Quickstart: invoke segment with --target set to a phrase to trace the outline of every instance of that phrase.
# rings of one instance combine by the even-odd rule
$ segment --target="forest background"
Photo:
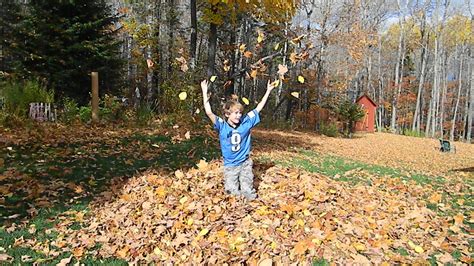
[[[26,116],[29,101],[55,102],[60,111],[60,118],[65,122],[90,119],[90,71],[99,71],[102,119],[125,120],[133,117],[146,122],[156,116],[203,116],[199,83],[204,78],[212,79],[212,102],[216,111],[225,98],[239,98],[250,110],[263,95],[268,80],[278,81],[278,88],[268,103],[266,124],[286,128],[307,129],[329,134],[340,129],[341,106],[366,93],[377,104],[376,125],[378,130],[418,136],[443,137],[471,142],[474,116],[473,24],[474,10],[471,1],[315,0],[308,1],[232,0],[199,0],[93,1],[88,0],[20,1],[0,0],[0,30],[2,37],[0,52],[0,121],[5,125],[22,123]],[[116,99],[128,99],[129,109],[122,107],[127,103]]]

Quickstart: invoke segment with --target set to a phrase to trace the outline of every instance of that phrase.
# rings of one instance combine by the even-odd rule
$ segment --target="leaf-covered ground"
[[[439,153],[437,140],[406,137],[388,134],[370,134],[351,139],[329,138],[307,133],[273,131],[261,129],[254,132],[254,169],[259,198],[251,202],[224,194],[216,136],[206,130],[200,135],[181,127],[157,130],[151,129],[80,128],[45,128],[27,133],[4,131],[0,140],[0,149],[5,152],[0,159],[0,181],[1,185],[0,209],[4,225],[0,229],[0,261],[57,263],[100,263],[151,262],[231,264],[243,263],[268,265],[272,262],[286,264],[294,262],[379,264],[408,263],[459,263],[472,264],[472,227],[474,218],[472,194],[474,158],[474,145],[455,143],[457,153]]]

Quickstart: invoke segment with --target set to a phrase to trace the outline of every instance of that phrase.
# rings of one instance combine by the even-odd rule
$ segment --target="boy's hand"
[[[207,95],[208,87],[208,83],[207,79],[204,79],[201,83],[202,94],[203,93],[205,95]]]
[[[267,91],[271,91],[272,90],[276,87],[275,82],[270,82],[270,80],[268,80],[267,85]]]

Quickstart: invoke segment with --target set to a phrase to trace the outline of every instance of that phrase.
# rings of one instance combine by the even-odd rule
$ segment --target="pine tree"
[[[15,34],[15,26],[22,20],[20,11],[21,7],[17,0],[0,0],[0,60],[0,71],[6,73],[10,73],[12,70],[12,61],[15,60],[12,56],[10,49],[14,43],[12,43],[14,32]]]
[[[28,3],[28,11],[23,21],[19,24],[14,48],[15,56],[22,59],[16,62],[16,70],[25,78],[38,77],[46,81],[49,87],[55,89],[57,95],[71,97],[85,104],[89,98],[90,84],[90,72],[95,71],[99,72],[101,92],[112,92],[117,90],[119,86],[121,68],[122,64],[119,58],[119,44],[114,37],[115,26],[118,18],[112,14],[110,8],[104,0],[71,0],[67,1],[59,0],[39,0]]]

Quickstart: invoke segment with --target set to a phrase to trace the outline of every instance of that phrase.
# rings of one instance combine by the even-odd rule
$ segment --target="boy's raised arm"
[[[216,121],[216,117],[212,111],[209,101],[208,90],[208,82],[206,79],[201,82],[201,87],[203,95],[203,101],[204,107],[206,114],[214,125]]]
[[[262,99],[259,103],[256,108],[257,112],[260,112],[262,110],[266,103],[268,99],[269,95],[275,86],[269,81],[267,83],[267,89],[265,94]]]

